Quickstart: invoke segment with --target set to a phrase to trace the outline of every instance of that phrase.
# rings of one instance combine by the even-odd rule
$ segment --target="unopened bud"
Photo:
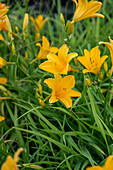
[[[24,58],[27,62],[28,58],[28,54],[29,53],[25,52],[25,57]]]
[[[100,72],[98,76],[98,81],[101,81],[103,77],[103,72]]]
[[[42,85],[40,83],[39,88],[39,92],[41,96],[42,94]]]
[[[41,98],[40,97],[39,93],[36,94],[37,98]]]
[[[12,39],[12,34],[9,32],[8,33],[8,37],[10,43]]]
[[[106,73],[108,72],[108,65],[105,61],[103,65],[103,66]]]
[[[15,26],[15,29],[18,35],[19,31],[19,30],[17,26]]]
[[[68,19],[66,26],[66,27],[68,31],[68,36],[72,34],[74,29],[74,24],[70,21]]]
[[[85,79],[87,85],[91,87],[92,85],[92,83],[90,79],[88,78]]]
[[[40,37],[40,33],[36,33],[36,41],[39,41]]]
[[[75,65],[78,66],[78,61],[76,57],[75,56],[74,61]]]
[[[65,23],[64,17],[62,13],[60,13],[60,19],[62,24],[64,25]]]
[[[15,50],[15,46],[13,42],[12,45],[12,51],[14,55],[16,51]]]
[[[29,19],[29,15],[27,13],[24,15],[23,28],[23,33],[25,33],[27,31],[28,27]]]
[[[38,99],[41,106],[45,106],[45,104],[43,100],[39,99]]]

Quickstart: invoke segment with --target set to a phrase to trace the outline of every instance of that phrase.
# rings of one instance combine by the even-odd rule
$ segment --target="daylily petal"
[[[87,10],[85,14],[90,13],[95,13],[101,8],[102,4],[101,2],[95,1],[92,1],[88,2]]]
[[[51,73],[56,74],[58,73],[58,71],[55,66],[55,64],[49,61],[45,61],[44,63],[40,64],[39,68],[43,70]]]
[[[81,93],[74,90],[70,90],[68,93],[69,96],[74,97],[81,97]]]
[[[88,69],[90,69],[90,64],[85,57],[81,56],[76,58],[78,59],[77,60],[84,66]]]
[[[40,48],[40,50],[36,58],[37,59],[46,59],[48,54],[49,54],[49,52],[45,50],[42,49],[44,48]]]
[[[50,87],[48,88],[54,89],[55,87],[55,79],[49,78],[45,80],[44,83],[45,83]]]
[[[59,85],[59,86],[63,86],[63,88],[66,88],[70,89],[74,87],[75,85],[75,80],[74,76],[70,75],[66,76],[61,80],[61,81]]]
[[[64,98],[64,96],[61,98],[59,99],[64,103],[67,108],[72,107],[72,100],[69,96],[65,96]]]
[[[104,15],[97,13],[93,14],[90,14],[86,16],[81,17],[81,21],[82,20],[93,17],[99,17],[104,18]]]
[[[99,166],[92,166],[94,167],[90,167],[85,170],[103,170],[103,168]]]
[[[107,42],[99,42],[99,46],[101,44],[105,44],[109,49],[111,54],[112,66],[113,64],[113,45]]]
[[[78,6],[76,10],[75,11],[73,18],[74,22],[78,22],[81,16],[83,15],[87,8],[87,2],[88,4],[87,0],[79,0],[77,4],[78,4]]]
[[[41,45],[42,44],[38,43],[35,45],[41,47]]]
[[[85,69],[83,71],[84,74],[92,71]]]
[[[61,46],[58,52],[59,59],[60,59],[62,63],[66,63],[67,54],[69,50],[69,49],[66,44],[65,44]]]
[[[49,48],[50,45],[49,42],[45,36],[42,36],[42,44],[43,48]]]
[[[110,155],[107,159],[104,166],[103,165],[103,169],[108,170],[112,170],[113,168],[113,155]]]
[[[71,53],[67,55],[67,61],[68,63],[75,57],[79,55],[76,53]]]
[[[53,92],[52,91],[51,96],[49,100],[49,103],[53,103],[58,101],[58,100]]]
[[[104,56],[100,58],[99,71],[101,67],[104,62],[108,57],[107,55]]]
[[[110,37],[109,35],[108,39],[109,38],[111,44],[113,45],[113,41]]]
[[[50,52],[56,54],[58,52],[58,48],[56,47],[50,47]]]

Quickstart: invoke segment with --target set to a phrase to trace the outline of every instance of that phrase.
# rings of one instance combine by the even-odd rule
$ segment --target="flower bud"
[[[16,53],[15,48],[15,46],[13,42],[12,45],[12,51],[14,55]]]
[[[66,26],[66,27],[68,31],[68,36],[72,34],[74,29],[74,24],[70,21],[68,19]]]
[[[106,62],[104,62],[103,66],[106,73],[108,72],[108,66]]]
[[[91,87],[92,85],[92,83],[90,79],[88,78],[85,79],[87,85]]]
[[[23,33],[25,33],[27,31],[28,27],[29,19],[29,15],[27,13],[24,15],[23,28]]]
[[[43,100],[39,99],[38,99],[41,106],[45,106],[45,104]]]
[[[19,30],[17,26],[15,26],[15,29],[18,35],[19,31]]]
[[[39,88],[39,92],[41,96],[42,94],[42,85],[40,83]]]
[[[64,17],[62,13],[60,13],[60,19],[62,24],[65,25],[65,22]]]
[[[24,58],[27,62],[28,58],[28,54],[29,53],[25,52],[25,57]]]
[[[74,61],[75,65],[78,66],[78,61],[76,57],[75,56]]]
[[[40,97],[39,93],[36,94],[37,98],[41,98]]]
[[[103,77],[103,72],[100,72],[98,76],[98,81],[101,81]]]

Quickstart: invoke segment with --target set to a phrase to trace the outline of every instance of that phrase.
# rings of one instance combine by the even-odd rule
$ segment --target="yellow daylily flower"
[[[1,123],[4,119],[5,121],[5,117],[1,116],[0,117],[0,121]]]
[[[94,17],[99,17],[104,18],[104,16],[102,14],[96,13],[100,8],[102,4],[101,2],[96,1],[92,1],[88,2],[88,0],[78,0],[78,3],[77,0],[74,0],[72,1],[76,3],[76,9],[73,17],[73,21],[74,23],[85,19],[87,18]]]
[[[109,35],[108,39],[109,37],[110,43],[106,42],[101,42],[103,41],[99,42],[99,45],[104,44],[109,48],[111,55],[112,67],[113,65],[113,41],[110,37]]]
[[[50,53],[47,56],[48,61],[46,61],[39,66],[39,68],[48,72],[55,74],[59,73],[62,74],[67,74],[68,71],[71,71],[71,66],[69,65],[69,61],[70,62],[72,58],[76,57],[78,54],[76,53],[72,53],[68,54],[69,49],[65,43],[64,45],[62,45],[58,51],[58,56],[54,54]]]
[[[85,170],[112,170],[113,168],[113,155],[110,155],[107,159],[104,166],[103,167],[97,166],[90,167]]]
[[[87,68],[83,70],[83,73],[91,72],[98,75],[99,72],[101,67],[104,62],[108,57],[107,55],[106,57],[106,55],[100,58],[100,49],[99,51],[98,46],[97,46],[93,48],[92,48],[90,52],[89,51],[85,49],[84,51],[84,55],[86,56],[80,56],[77,58],[80,63],[85,67]]]
[[[53,90],[51,94],[51,96],[49,100],[49,103],[53,103],[58,101],[59,99],[64,103],[67,108],[72,107],[72,102],[71,97],[80,97],[81,95],[80,93],[74,90],[71,89],[75,86],[75,80],[74,76],[71,75],[65,76],[63,79],[60,74],[56,74],[55,77],[55,79],[51,78],[46,79],[44,82],[45,83]]]
[[[33,19],[35,18],[31,17],[30,18],[32,21],[34,25],[37,32],[39,33],[41,29],[47,20],[48,18],[43,19],[43,15],[38,15],[37,18]]]
[[[7,63],[1,56],[0,59],[0,68],[4,67]]]
[[[19,156],[20,154],[23,150],[23,148],[21,148],[17,150],[14,156],[14,158],[13,158],[9,155],[4,163],[1,168],[1,170],[18,170],[17,163],[19,160]]]
[[[40,47],[40,50],[37,56],[30,64],[31,64],[35,61],[39,59],[46,59],[48,54],[51,53],[56,54],[58,52],[58,48],[56,47],[49,46],[51,45],[50,44],[46,37],[44,36],[42,36],[42,47],[40,43],[38,43],[35,45]]]

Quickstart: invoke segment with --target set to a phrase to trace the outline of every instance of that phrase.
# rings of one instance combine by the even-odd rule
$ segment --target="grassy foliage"
[[[51,94],[51,91],[44,82],[45,78],[55,77],[50,73],[48,73],[39,69],[39,65],[44,61],[38,60],[31,65],[29,64],[37,55],[39,51],[39,47],[36,47],[35,31],[36,31],[31,20],[29,21],[28,36],[25,40],[22,37],[22,28],[24,15],[27,11],[30,15],[35,17],[42,13],[44,17],[48,17],[48,20],[41,31],[41,35],[45,35],[52,44],[58,48],[65,43],[66,34],[60,20],[60,14],[63,10],[60,0],[53,1],[50,8],[43,7],[44,1],[40,0],[40,5],[38,10],[35,9],[36,1],[30,6],[28,5],[28,1],[16,1],[15,5],[9,10],[8,16],[10,20],[13,32],[15,32],[15,26],[19,27],[19,33],[18,37],[14,37],[15,53],[12,52],[12,48],[9,42],[7,33],[3,31],[0,32],[5,38],[5,43],[1,41],[0,44],[0,56],[4,58],[7,61],[11,61],[16,63],[16,65],[8,65],[0,70],[0,76],[8,78],[8,83],[4,87],[9,91],[11,99],[9,100],[2,100],[0,103],[0,113],[5,116],[5,121],[0,123],[0,167],[6,159],[7,155],[13,155],[18,148],[22,147],[24,150],[20,157],[19,163],[22,170],[33,169],[49,169],[60,170],[64,169],[75,170],[85,170],[87,166],[92,166],[96,164],[102,165],[107,157],[113,153],[113,92],[113,82],[112,84],[113,76],[106,76],[102,66],[104,77],[99,83],[97,77],[91,73],[89,75],[94,83],[92,87],[88,87],[85,81],[86,76],[82,72],[83,66],[79,65],[81,70],[79,73],[71,72],[70,74],[75,76],[76,85],[73,90],[77,90],[82,93],[82,97],[77,99],[73,98],[73,104],[72,108],[66,108],[64,104],[59,101],[51,105],[47,100],[45,103],[45,107],[41,106],[37,98],[37,93],[39,90],[39,85],[41,82],[43,89],[43,94],[42,99],[46,99],[47,96]],[[92,18],[84,20],[75,24],[73,35],[69,45],[73,48],[69,51],[77,52],[79,56],[83,56],[84,48],[89,50],[99,44],[99,41],[103,41],[108,42],[108,36],[113,37],[113,14],[111,6],[112,4],[112,0],[104,1],[100,12],[105,15],[105,19],[97,18]],[[101,56],[108,55],[107,62],[110,69],[111,66],[111,60],[108,48],[102,45],[98,48],[101,50]],[[68,1],[65,5],[65,13],[64,13],[65,19],[68,19]],[[24,60],[25,52],[28,52],[28,60]],[[76,68],[75,64],[71,60],[71,66]],[[72,11],[76,10],[74,4]],[[7,5],[10,5],[10,1],[7,1]],[[57,9],[56,13],[53,12],[56,7]],[[5,93],[1,90],[1,96]],[[27,163],[29,167],[23,165]],[[103,94],[102,91],[106,90]],[[38,165],[34,167],[33,165]]]

